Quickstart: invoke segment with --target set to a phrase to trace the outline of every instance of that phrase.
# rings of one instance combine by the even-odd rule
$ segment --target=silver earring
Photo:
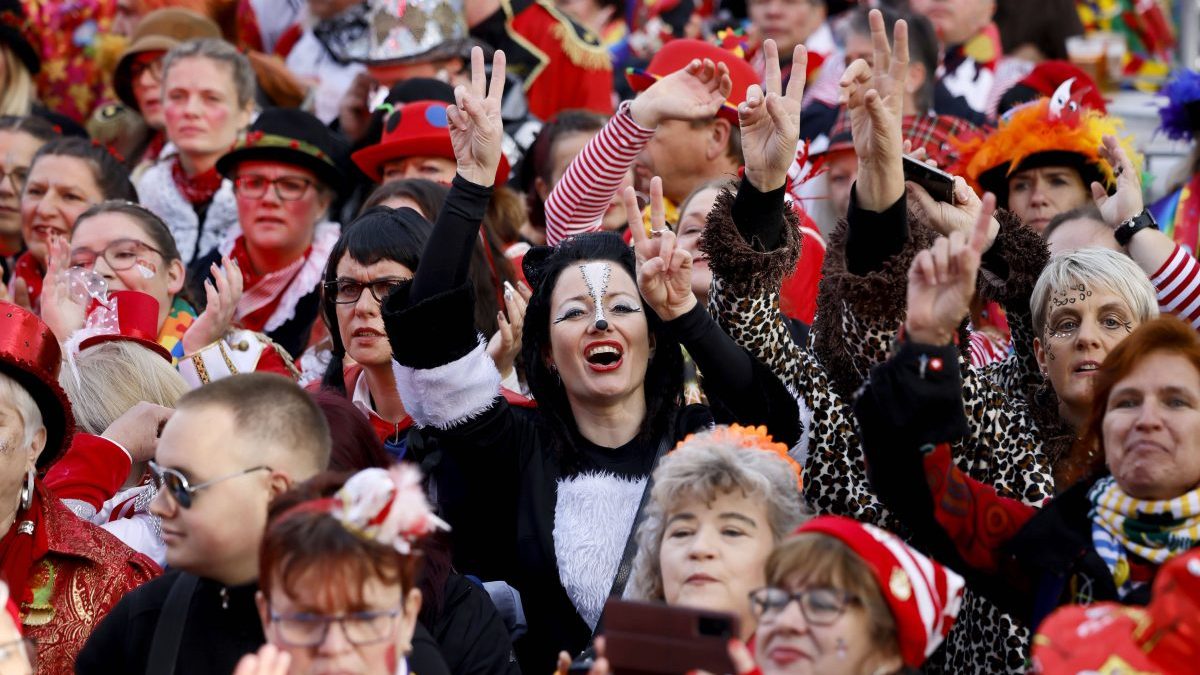
[[[32,503],[35,488],[34,486],[35,474],[33,469],[28,469],[25,482],[20,491],[20,507],[22,511],[29,509]]]
[[[847,646],[844,639],[838,637],[836,645],[836,651],[838,658],[843,660],[847,658],[848,652]]]

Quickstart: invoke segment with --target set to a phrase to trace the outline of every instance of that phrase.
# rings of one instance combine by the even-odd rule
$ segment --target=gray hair
[[[73,367],[69,364],[61,370],[59,380],[71,403],[77,424],[83,432],[99,435],[114,421],[137,404],[143,401],[167,407],[174,407],[177,400],[190,389],[176,369],[158,354],[147,348],[128,341],[106,341],[84,349],[74,358]]]
[[[38,431],[45,428],[42,414],[40,409],[30,393],[20,383],[4,373],[0,373],[0,401],[6,402],[14,408],[21,420],[23,427],[23,447],[29,447]]]
[[[1031,299],[1032,320],[1035,335],[1043,337],[1048,314],[1051,294],[1077,285],[1100,286],[1108,288],[1123,298],[1139,323],[1155,318],[1159,315],[1156,293],[1145,272],[1126,255],[1108,249],[1096,248],[1086,248],[1052,257],[1036,282]]]
[[[773,539],[777,544],[813,514],[800,495],[797,474],[790,463],[769,451],[742,447],[711,432],[698,433],[664,458],[654,473],[654,486],[636,535],[638,550],[633,565],[629,598],[664,600],[661,565],[659,553],[668,519],[672,511],[688,501],[709,502],[724,494],[736,492],[765,501]]]
[[[181,61],[192,58],[204,58],[229,66],[237,97],[238,106],[244,108],[256,98],[256,75],[250,60],[230,43],[218,38],[205,38],[188,41],[180,44],[168,51],[163,60],[162,80],[165,86],[171,68]]]

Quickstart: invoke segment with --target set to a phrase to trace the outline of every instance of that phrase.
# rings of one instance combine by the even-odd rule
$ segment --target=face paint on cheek
[[[585,263],[579,267],[594,305],[594,322],[596,329],[602,331],[607,330],[609,324],[606,318],[603,301],[611,275],[611,264],[604,262]]]

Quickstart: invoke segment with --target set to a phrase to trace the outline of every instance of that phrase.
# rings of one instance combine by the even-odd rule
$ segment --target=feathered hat
[[[1069,166],[1078,170],[1086,186],[1096,180],[1110,189],[1115,183],[1115,173],[1099,153],[1104,135],[1117,135],[1121,125],[1120,121],[1082,105],[1085,90],[1074,90],[1075,78],[1065,81],[1052,96],[1013,109],[1002,119],[998,128],[989,135],[971,137],[958,144],[960,160],[950,171],[963,177],[975,188],[994,192],[1001,207],[1007,205],[1009,176],[1019,171],[1048,166]],[[1128,137],[1119,140],[1140,170],[1140,155],[1133,150]]]
[[[1170,139],[1187,141],[1196,138],[1200,131],[1200,73],[1192,70],[1182,70],[1164,86],[1161,93],[1167,97],[1169,101],[1167,105],[1160,109],[1160,128]]]

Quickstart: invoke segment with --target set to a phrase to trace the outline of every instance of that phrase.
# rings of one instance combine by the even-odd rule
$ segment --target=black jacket
[[[957,367],[957,346],[935,347],[905,342],[892,358],[875,368],[855,405],[871,484],[885,505],[909,528],[914,544],[965,577],[970,587],[996,604],[1001,609],[1023,620],[1033,630],[1051,611],[1063,604],[1088,604],[1099,601],[1119,601],[1129,604],[1145,604],[1149,599],[1149,583],[1120,599],[1110,571],[1092,545],[1089,491],[1099,477],[1082,481],[1046,503],[1012,537],[1000,543],[998,570],[979,570],[968,563],[938,520],[939,514],[954,517],[945,506],[936,502],[929,482],[944,480],[943,476],[926,476],[922,448],[955,441],[968,433],[961,395],[962,379]],[[930,367],[936,358],[951,366],[943,369]],[[976,503],[956,504],[956,510],[979,507]]]

